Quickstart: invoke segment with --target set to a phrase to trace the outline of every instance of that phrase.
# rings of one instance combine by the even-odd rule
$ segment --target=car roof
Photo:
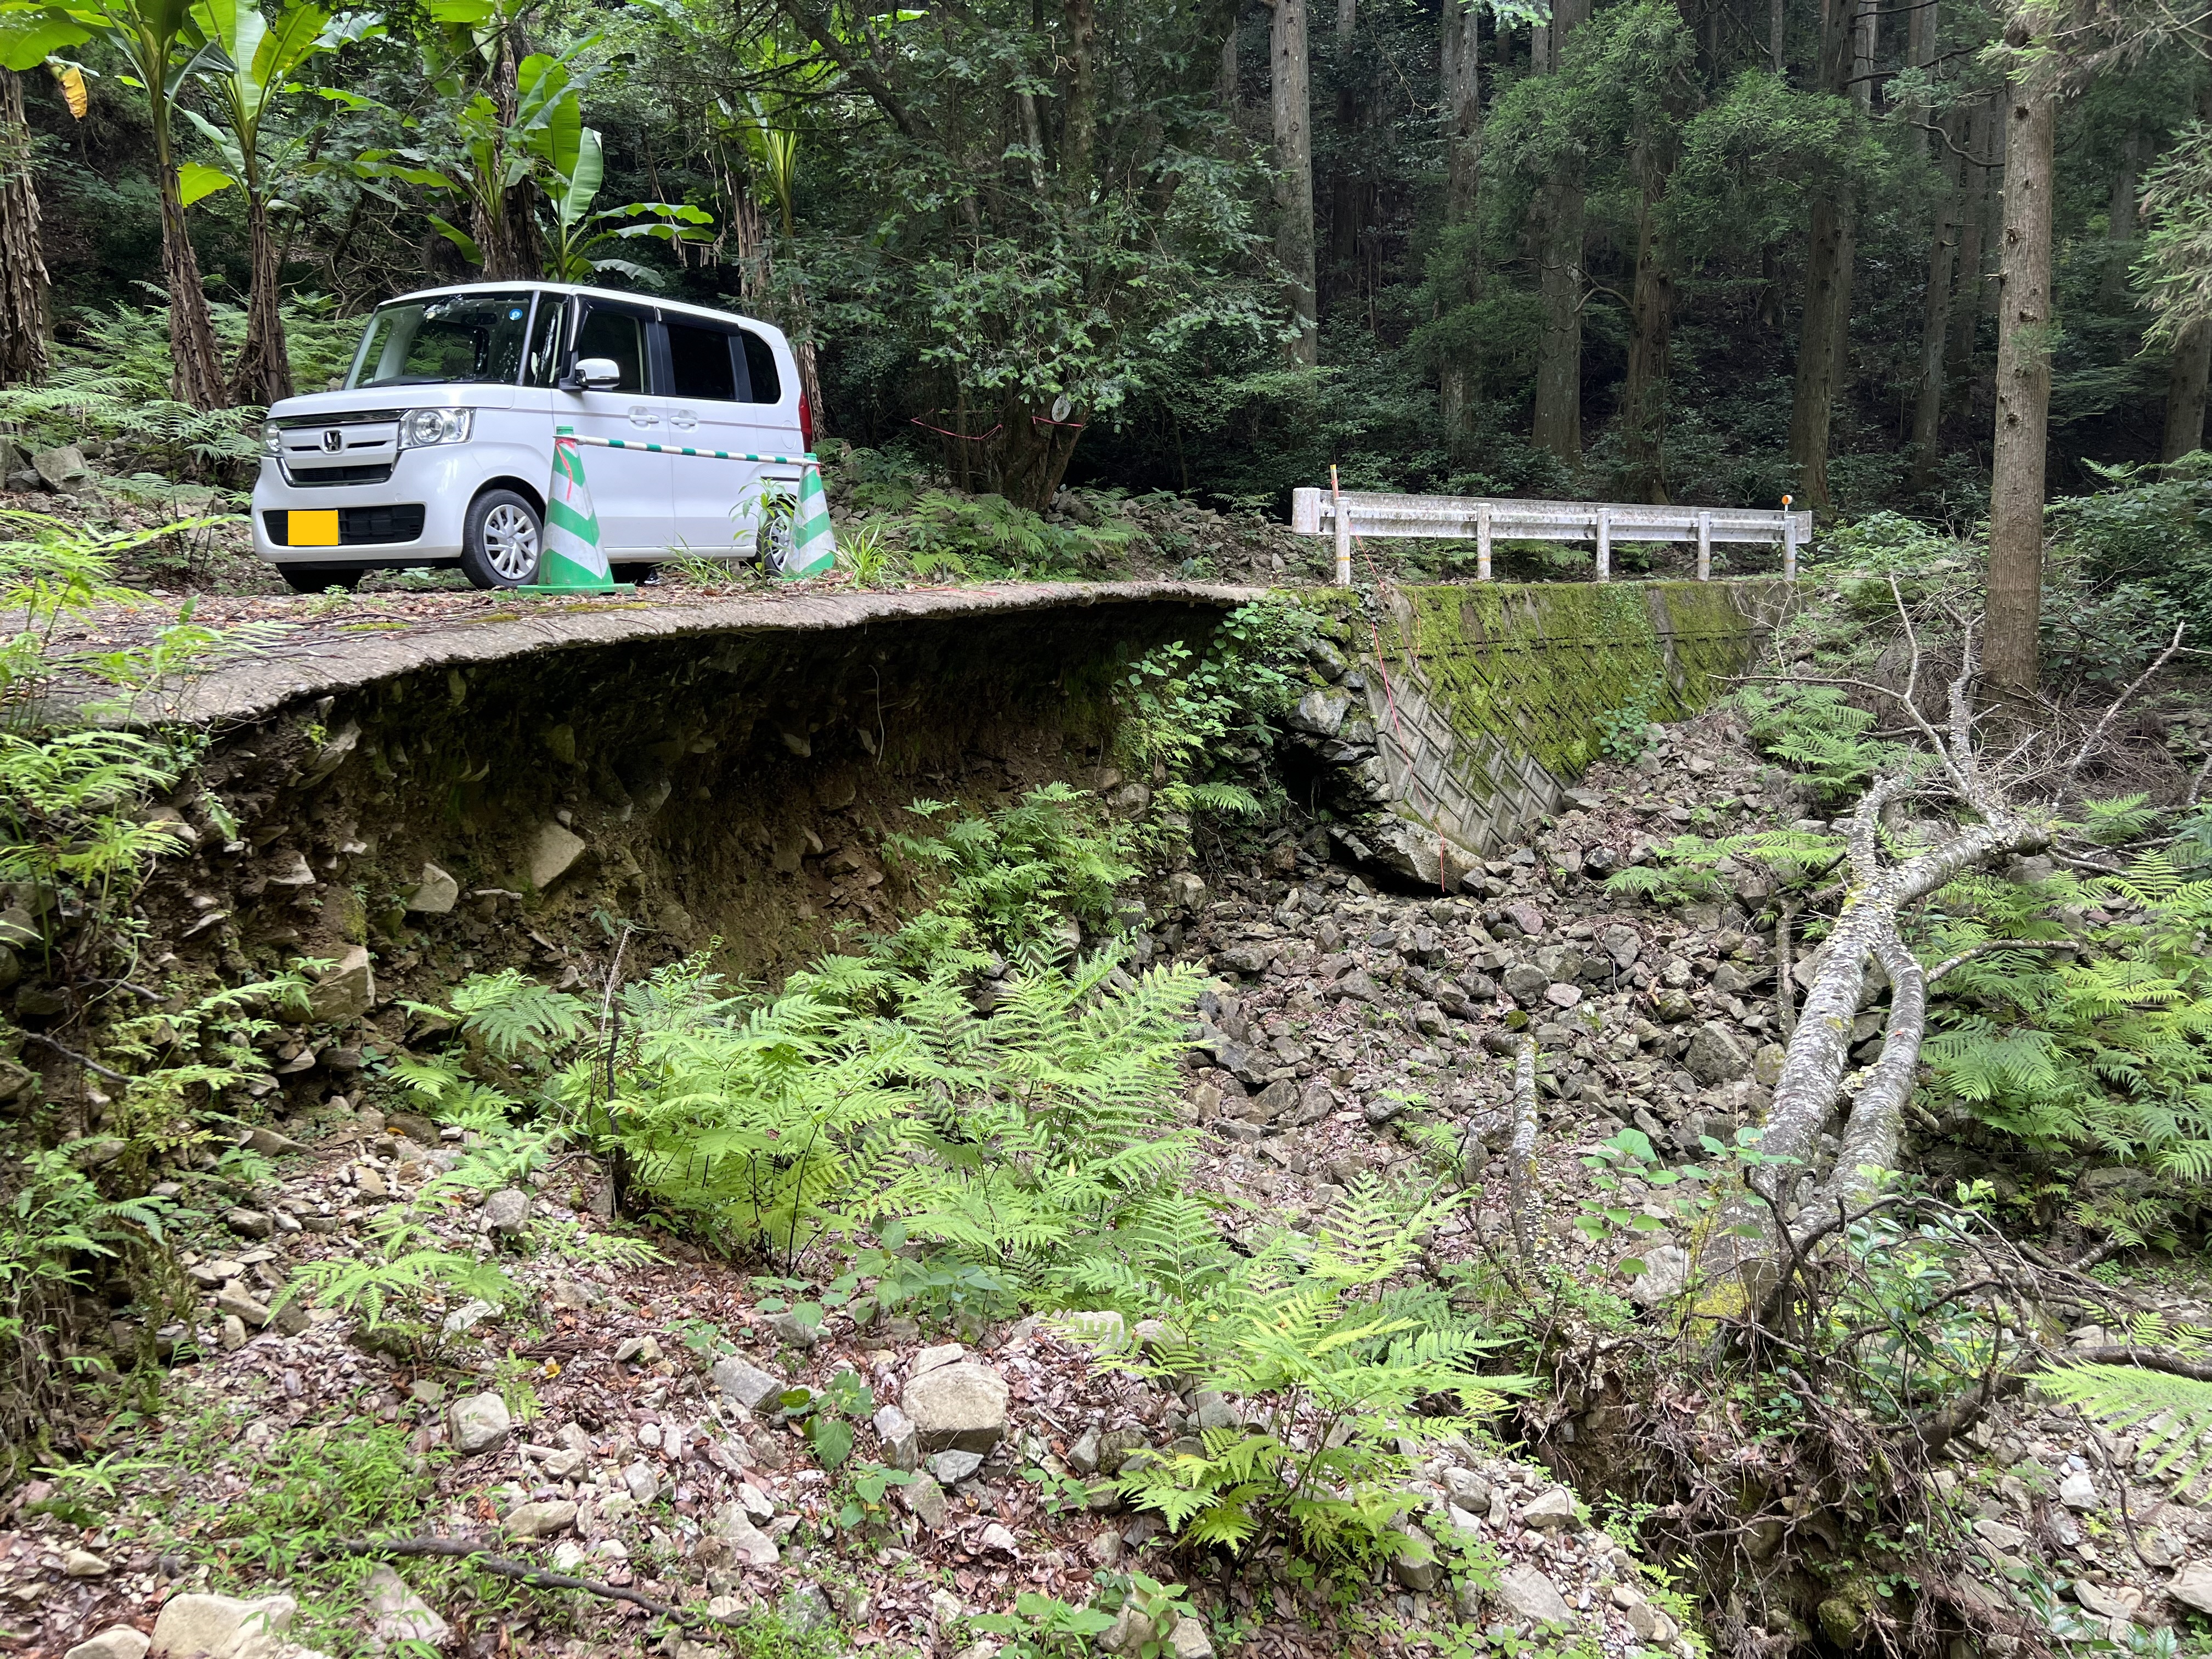
[[[483,293],[513,293],[520,289],[610,299],[653,308],[657,312],[724,322],[740,321],[781,339],[783,336],[773,324],[741,313],[629,292],[533,279],[520,279],[509,282],[489,282],[442,286],[395,295],[381,304],[394,304],[443,296]]]

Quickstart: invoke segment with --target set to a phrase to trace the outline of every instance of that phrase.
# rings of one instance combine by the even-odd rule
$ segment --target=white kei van
[[[298,592],[353,586],[365,569],[457,564],[479,588],[520,586],[536,580],[555,432],[739,453],[796,457],[811,448],[811,421],[789,343],[776,328],[744,317],[644,296],[548,283],[519,282],[437,289],[397,298],[372,313],[343,389],[286,398],[270,410],[251,513],[256,550]],[[799,468],[586,446],[581,455],[605,550],[627,577],[670,556],[753,557],[763,537],[788,533],[788,516],[763,513],[765,501],[797,494]]]

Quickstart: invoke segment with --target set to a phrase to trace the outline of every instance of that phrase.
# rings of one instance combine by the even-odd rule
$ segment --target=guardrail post
[[[1697,579],[1702,582],[1711,579],[1711,513],[1702,509],[1698,516]]]
[[[1491,581],[1492,575],[1492,508],[1489,503],[1485,502],[1477,508],[1477,527],[1478,580]]]
[[[1352,585],[1351,541],[1350,520],[1343,501],[1337,465],[1331,464],[1331,486],[1335,560],[1335,586],[1347,587]]]
[[[1597,510],[1596,523],[1595,580],[1607,583],[1610,579],[1611,522],[1611,508],[1606,506],[1600,506]]]
[[[1785,507],[1783,528],[1783,580],[1794,581],[1797,576],[1798,548],[1796,517]]]

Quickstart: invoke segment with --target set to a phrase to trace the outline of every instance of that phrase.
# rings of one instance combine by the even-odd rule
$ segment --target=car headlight
[[[281,428],[275,420],[264,420],[260,428],[260,444],[264,455],[282,459],[283,453],[281,437]]]
[[[428,408],[408,410],[401,418],[398,428],[398,445],[403,449],[464,442],[471,436],[472,410],[467,409]]]

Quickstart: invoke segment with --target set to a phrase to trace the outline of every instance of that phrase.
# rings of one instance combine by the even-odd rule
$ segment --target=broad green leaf
[[[459,228],[437,215],[426,215],[434,228],[458,247],[471,263],[480,265],[483,263],[482,252],[475,240]]]
[[[557,221],[565,227],[577,225],[588,212],[603,181],[604,164],[599,137],[595,129],[581,128],[571,168],[563,172],[565,185],[555,205]]]
[[[94,30],[57,7],[32,9],[0,11],[0,67],[18,71],[33,69],[58,51],[90,40]],[[72,112],[82,118],[82,112],[72,101]]]
[[[806,1434],[818,1460],[828,1468],[835,1468],[842,1465],[850,1455],[854,1443],[854,1433],[850,1425],[839,1419],[818,1414],[808,1421]]]
[[[198,162],[185,162],[178,168],[178,183],[183,204],[187,207],[215,192],[234,185],[236,180],[228,173]]]

